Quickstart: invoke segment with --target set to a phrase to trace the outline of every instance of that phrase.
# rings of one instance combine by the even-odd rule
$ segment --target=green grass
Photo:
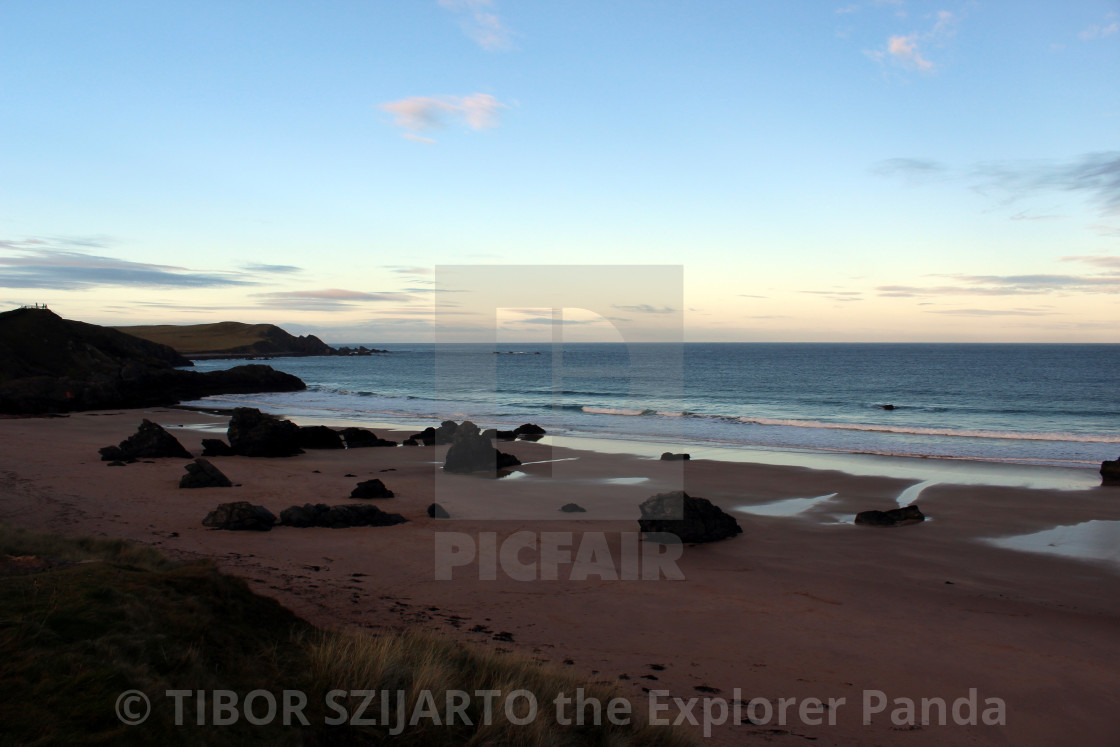
[[[256,595],[240,579],[220,573],[211,563],[176,564],[152,549],[113,540],[68,539],[0,526],[0,743],[26,745],[81,744],[199,744],[590,745],[692,745],[679,730],[641,725],[562,726],[555,723],[552,701],[560,691],[574,697],[577,687],[604,702],[620,694],[605,686],[585,683],[569,674],[518,655],[475,649],[436,634],[411,632],[383,636],[318,630],[270,599]],[[482,701],[474,698],[465,712],[474,725],[436,726],[426,717],[397,736],[388,734],[390,726],[327,725],[326,692],[333,690],[403,690],[410,715],[422,690],[432,692],[442,718],[446,691],[501,690],[504,694],[521,688],[533,692],[540,706],[538,718],[524,727],[507,722],[499,699],[491,724],[482,726]],[[305,691],[309,701],[304,713],[311,726],[252,725],[243,718],[231,726],[195,725],[194,699],[187,700],[184,725],[175,725],[173,703],[166,690],[230,690],[242,697],[256,689],[268,690],[280,700],[283,689]],[[139,689],[152,700],[151,717],[141,726],[123,726],[113,710],[120,692]],[[36,556],[35,572],[24,572],[8,556]],[[337,698],[353,714],[362,699]]]

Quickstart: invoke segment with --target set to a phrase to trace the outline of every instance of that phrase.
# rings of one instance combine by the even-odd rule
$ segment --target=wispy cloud
[[[925,310],[925,313],[961,316],[1047,316],[1059,314],[1059,312],[1037,309],[1027,308],[1005,309],[985,309],[968,308],[964,309],[937,309]]]
[[[276,274],[288,274],[302,272],[302,268],[296,266],[254,263],[243,265],[243,269],[248,272]]]
[[[1109,20],[1116,18],[1117,12],[1107,14],[1105,21],[1099,24],[1093,24],[1079,32],[1078,36],[1083,40],[1093,40],[1108,37],[1117,34],[1120,30],[1120,22],[1113,20]]]
[[[321,290],[305,290],[285,291],[251,294],[256,298],[261,299],[261,305],[270,307],[309,310],[340,310],[353,308],[356,302],[407,302],[414,299],[408,293],[392,292],[381,292],[373,293],[341,289],[323,289]]]
[[[497,127],[499,111],[508,107],[489,94],[476,93],[465,96],[415,96],[382,104],[380,108],[394,116],[393,125],[404,130],[403,137],[426,143],[435,143],[434,139],[416,134],[425,131],[445,128],[450,124],[459,123],[475,131]]]
[[[64,290],[79,290],[102,286],[119,286],[161,288],[201,288],[257,285],[255,281],[243,273],[233,272],[227,273],[199,272],[176,266],[143,263],[51,247],[49,242],[34,239],[25,241],[0,241],[0,248],[16,252],[13,256],[0,257],[0,288],[34,288]]]
[[[1120,214],[1120,151],[1086,153],[1079,158],[1066,162],[1044,161],[1003,161],[978,164],[966,168],[952,170],[934,161],[914,158],[896,158],[875,163],[871,169],[872,173],[887,177],[902,176],[910,183],[921,183],[944,179],[953,179],[967,183],[980,194],[999,193],[1009,204],[1028,194],[1060,191],[1086,194],[1108,214]],[[1021,211],[1015,219],[1039,219],[1052,216],[1026,216]]]
[[[648,304],[642,304],[638,305],[613,305],[610,307],[622,311],[636,313],[659,314],[670,314],[675,313],[679,310],[669,307],[655,307]]]
[[[459,18],[463,32],[486,51],[504,51],[512,48],[512,33],[495,11],[493,0],[438,0],[440,5],[456,14]]]
[[[969,275],[963,274],[931,276],[951,282],[929,286],[889,285],[875,287],[879,295],[886,297],[974,296],[1007,296],[1040,295],[1055,293],[1101,293],[1112,294],[1120,291],[1120,257],[1066,257],[1065,261],[1079,261],[1097,265],[1111,271],[1094,275],[1049,274],[999,275]]]
[[[926,48],[944,45],[949,38],[955,35],[959,17],[948,10],[941,10],[928,17],[933,23],[926,31],[913,31],[903,34],[891,34],[883,47],[863,52],[870,58],[879,62],[889,62],[901,67],[927,73],[934,71],[937,66],[927,55]]]

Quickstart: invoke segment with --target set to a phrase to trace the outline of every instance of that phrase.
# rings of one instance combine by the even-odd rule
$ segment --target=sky
[[[407,342],[440,339],[626,339],[626,326],[694,341],[865,341],[1120,342],[1120,3],[1115,0],[768,2],[741,0],[388,0],[125,2],[0,1],[0,307],[44,302],[63,316],[106,325],[267,321],[332,342]],[[479,303],[478,288],[456,286],[462,268],[497,265],[519,293]],[[594,277],[605,264],[602,303],[580,305],[547,284]],[[677,287],[645,286],[649,265],[677,269],[654,275]]]

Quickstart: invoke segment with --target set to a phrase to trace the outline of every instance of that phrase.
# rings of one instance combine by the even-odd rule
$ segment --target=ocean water
[[[226,406],[248,404],[292,416],[414,425],[469,418],[484,427],[536,422],[558,435],[611,437],[663,442],[674,450],[707,445],[771,449],[929,457],[1071,466],[1096,464],[1120,456],[1120,345],[1048,344],[846,344],[688,343],[680,345],[605,343],[565,343],[561,348],[546,344],[375,344],[391,352],[364,357],[277,358],[267,364],[303,378],[307,392],[219,396],[193,403]],[[243,361],[199,361],[196,370],[227,368]]]

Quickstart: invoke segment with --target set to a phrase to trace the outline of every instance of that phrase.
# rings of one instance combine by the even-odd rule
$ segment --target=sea
[[[859,454],[1080,467],[1120,457],[1120,344],[954,344],[750,343],[368,344],[388,352],[352,357],[274,358],[266,364],[304,379],[308,387],[304,392],[213,396],[190,404],[216,407],[253,406],[297,419],[422,427],[447,419],[469,419],[483,427],[511,428],[532,421],[555,435],[662,445],[671,452],[705,448],[827,454]],[[216,370],[246,363],[240,360],[197,361],[196,370]]]

